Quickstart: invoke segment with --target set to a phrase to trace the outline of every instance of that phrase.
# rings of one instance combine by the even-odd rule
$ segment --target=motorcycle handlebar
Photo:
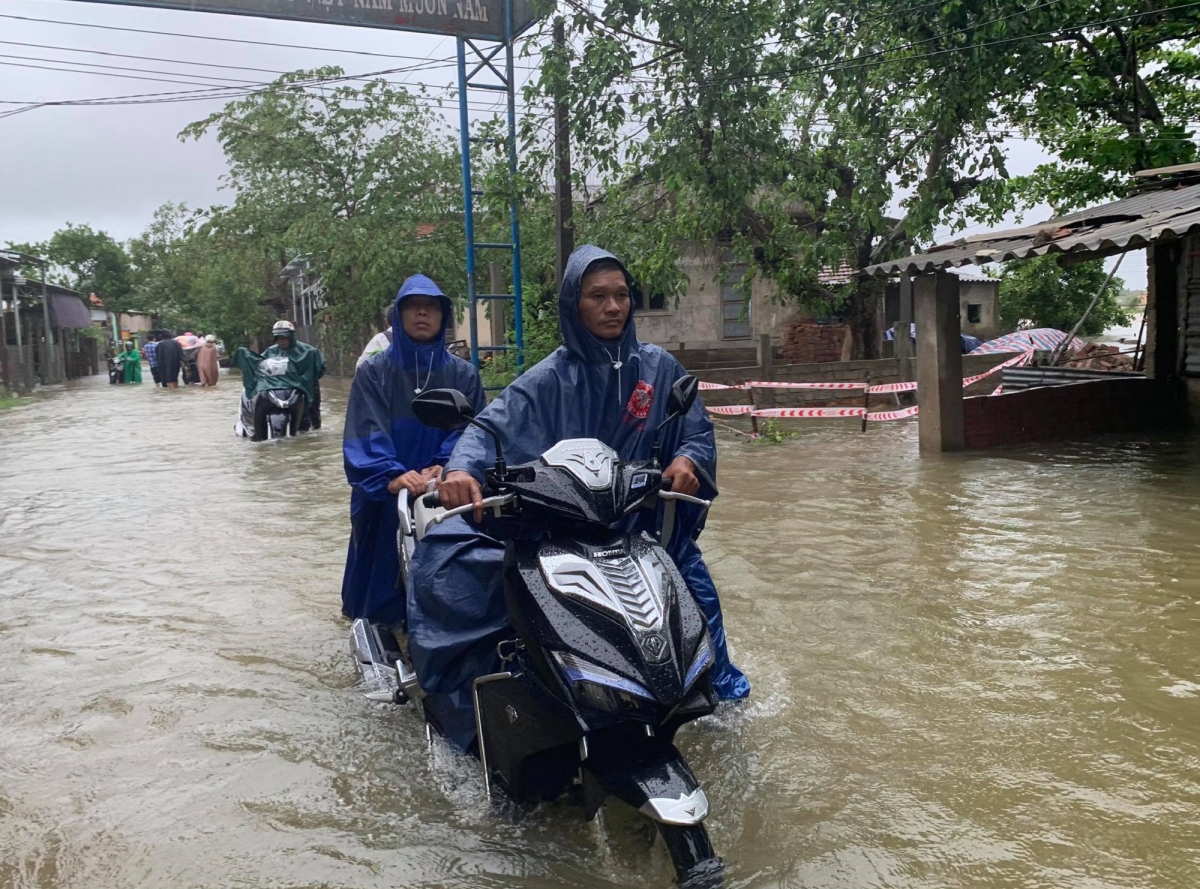
[[[680,501],[699,505],[708,508],[712,506],[712,501],[666,490],[660,490],[658,495],[660,499],[671,501]]]
[[[515,494],[510,493],[491,497],[484,498],[481,505],[483,509],[498,508],[513,502],[516,498]],[[471,503],[434,516],[432,520],[433,524],[439,524],[455,516],[472,512],[475,508],[475,504]]]

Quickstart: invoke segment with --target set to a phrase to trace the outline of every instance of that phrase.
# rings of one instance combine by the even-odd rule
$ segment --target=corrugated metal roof
[[[1162,236],[1181,237],[1200,226],[1200,183],[1180,187],[1148,190],[1114,202],[1063,216],[1036,225],[974,236],[949,243],[924,254],[903,257],[867,267],[863,272],[874,275],[914,274],[952,267],[1029,258],[1050,253],[1073,253],[1084,254],[1142,248]]]

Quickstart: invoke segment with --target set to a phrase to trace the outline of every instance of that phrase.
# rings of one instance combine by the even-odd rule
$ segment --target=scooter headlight
[[[552,651],[552,656],[568,681],[572,694],[580,705],[588,708],[611,713],[640,706],[644,702],[654,702],[654,695],[642,685],[603,667],[596,665],[570,653]]]
[[[684,679],[684,690],[688,691],[703,672],[711,667],[715,660],[715,656],[709,635],[706,631]]]
[[[280,408],[288,408],[292,405],[293,400],[289,392],[285,397],[281,397],[273,390],[268,390],[267,393],[268,397],[273,404]]]

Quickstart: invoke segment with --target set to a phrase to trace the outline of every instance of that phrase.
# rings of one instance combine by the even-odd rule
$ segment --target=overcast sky
[[[454,39],[366,28],[331,26],[67,0],[5,0],[0,5],[0,225],[0,243],[42,241],[67,222],[88,224],[123,241],[142,232],[157,207],[170,200],[200,207],[230,200],[219,189],[225,159],[213,138],[181,143],[176,136],[185,125],[220,109],[225,100],[98,107],[42,107],[3,117],[27,103],[165,93],[273,79],[277,72],[335,64],[356,75],[410,66],[421,69],[390,76],[394,82],[423,83],[445,97],[455,81]],[[1036,146],[1021,141],[1007,144],[1012,173],[1025,173],[1047,158]],[[1130,286],[1145,286],[1144,260],[1140,252],[1128,258],[1120,273]],[[231,39],[310,47],[302,48],[240,44]],[[1025,215],[1031,223],[1050,215],[1045,207]],[[193,36],[134,33],[119,28],[169,32]]]

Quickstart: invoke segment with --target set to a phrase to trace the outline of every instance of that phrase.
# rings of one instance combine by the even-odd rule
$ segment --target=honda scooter
[[[681,725],[712,713],[717,703],[710,676],[714,655],[704,618],[663,544],[670,539],[679,501],[709,507],[709,501],[670,491],[663,483],[656,442],[651,461],[623,462],[610,447],[595,439],[562,440],[528,465],[506,466],[496,433],[474,418],[471,403],[456,390],[429,390],[413,400],[413,412],[426,425],[449,430],[470,422],[494,437],[498,458],[486,477],[487,533],[507,543],[503,585],[512,634],[497,645],[501,671],[476,678],[473,688],[478,750],[487,794],[502,792],[520,801],[537,802],[575,793],[590,820],[612,796],[629,804],[656,822],[681,883],[719,880],[720,865],[703,824],[710,806],[702,788],[673,741]],[[400,637],[361,618],[353,624],[351,649],[373,701],[416,702],[430,733],[440,732]],[[410,504],[401,497],[401,575],[406,582],[410,556],[428,529],[475,506],[444,510],[433,493]],[[637,511],[656,508],[664,503],[660,537],[612,529]],[[672,388],[666,425],[685,413],[696,398],[698,382],[686,375]]]

